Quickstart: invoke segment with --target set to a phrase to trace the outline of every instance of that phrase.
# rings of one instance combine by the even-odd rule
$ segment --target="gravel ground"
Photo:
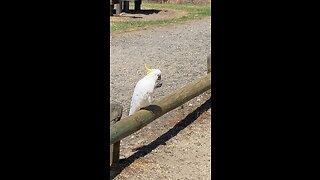
[[[163,83],[162,87],[156,90],[154,94],[154,99],[157,100],[184,86],[185,85],[206,75],[206,60],[211,51],[211,18],[193,21],[183,24],[126,33],[120,34],[111,34],[111,40],[110,44],[111,50],[110,70],[111,101],[120,103],[124,108],[122,119],[127,116],[134,87],[137,81],[143,77],[146,73],[142,66],[145,64],[151,68],[157,68],[161,70]],[[121,141],[120,166],[114,175],[113,179],[210,179],[211,147],[211,90],[187,102],[183,107],[174,110],[164,115],[137,132],[126,138]]]
[[[163,86],[155,91],[154,98],[158,99],[179,88],[201,77],[206,74],[206,60],[211,51],[211,18],[199,21],[194,21],[181,25],[175,25],[167,27],[163,27],[155,29],[131,32],[122,34],[112,35],[110,44],[111,50],[110,71],[111,101],[118,102],[124,106],[124,117],[128,114],[131,98],[136,82],[143,77],[146,73],[143,67],[145,63],[150,68],[156,68],[162,71]]]

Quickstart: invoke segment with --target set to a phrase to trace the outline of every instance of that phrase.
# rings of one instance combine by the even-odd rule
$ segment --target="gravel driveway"
[[[163,83],[162,87],[156,90],[154,94],[155,101],[165,96],[189,83],[202,77],[207,73],[206,61],[208,56],[211,52],[211,19],[207,18],[201,20],[191,21],[185,24],[175,25],[145,30],[130,32],[119,34],[111,34],[111,38],[110,45],[111,49],[110,72],[111,101],[120,103],[124,108],[122,119],[128,115],[131,98],[136,82],[143,77],[146,73],[143,67],[145,63],[150,68],[156,68],[161,70]],[[195,98],[186,104],[184,109],[178,108],[164,115],[141,130],[126,138],[121,141],[121,147],[120,158],[129,161],[131,156],[131,170],[124,171],[114,179],[151,179],[155,178],[166,179],[210,179],[210,150],[211,98],[210,91],[202,95]],[[150,143],[154,143],[159,137],[166,133],[184,118],[191,122],[198,125],[191,130],[187,128],[174,138],[169,141],[167,137],[163,137],[169,142],[166,153],[162,157],[167,157],[169,149],[173,149],[169,153],[177,158],[171,158],[161,163],[169,162],[170,159],[176,163],[180,160],[185,162],[185,168],[181,166],[179,171],[175,172],[171,171],[171,176],[163,172],[169,172],[168,169],[159,170],[156,166],[171,168],[166,165],[153,164],[153,168],[158,169],[158,178],[154,170],[148,175],[137,170],[131,177],[132,167],[141,167],[145,169],[140,162],[140,165],[134,165],[133,161],[138,158],[139,161],[147,161],[147,159],[140,158],[151,152],[147,149],[143,149],[145,154],[136,158],[132,158],[136,150],[144,146],[149,145],[152,150],[157,150],[159,143],[154,147],[150,146]],[[191,152],[193,147],[198,154],[193,158],[183,161],[184,152],[177,154],[182,148]],[[202,104],[206,104],[205,110],[194,117],[185,118],[190,113],[197,111]],[[193,161],[200,169],[200,175],[195,173],[187,162]],[[189,165],[189,170],[185,170],[185,178],[180,177],[182,169],[186,169]],[[119,164],[128,167],[125,161]],[[205,176],[201,175],[201,171],[206,172]],[[202,154],[198,152],[200,146],[202,150]],[[154,161],[149,157],[149,164]],[[154,158],[161,157],[161,155],[157,154]],[[173,146],[181,146],[174,150]],[[200,123],[194,123],[197,119]],[[138,173],[140,177],[134,177]],[[203,130],[207,132],[202,134]],[[176,143],[170,144],[171,141]],[[188,134],[183,136],[180,134]]]

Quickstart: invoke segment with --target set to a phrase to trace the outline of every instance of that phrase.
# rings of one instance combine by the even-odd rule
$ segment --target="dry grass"
[[[182,16],[174,17],[176,18],[164,19],[159,19],[143,21],[118,21],[112,20],[110,23],[110,32],[112,33],[129,31],[143,29],[150,27],[158,27],[172,24],[176,24],[183,23],[189,20],[201,19],[202,18],[211,16],[211,6],[207,4],[181,3],[183,4],[171,3],[166,3],[162,4],[154,3],[149,3],[145,2],[143,3],[142,4],[142,9],[153,9],[162,10],[169,9],[178,11],[182,11],[186,12],[186,14]]]

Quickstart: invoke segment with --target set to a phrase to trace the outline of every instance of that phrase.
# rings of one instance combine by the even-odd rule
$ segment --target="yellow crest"
[[[150,69],[145,65],[144,67],[147,72],[147,74],[151,73],[152,71],[152,69]]]

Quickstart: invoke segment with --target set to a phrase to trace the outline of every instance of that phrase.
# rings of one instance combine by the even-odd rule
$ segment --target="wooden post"
[[[119,1],[118,5],[117,3],[116,6],[116,15],[119,15],[122,11],[122,2],[124,1]]]
[[[141,10],[141,6],[142,0],[138,0],[134,1],[134,10],[136,11],[140,11]]]
[[[210,73],[211,71],[211,53],[207,58],[207,72]]]
[[[177,90],[170,95],[167,96],[160,100],[155,102],[132,115],[122,119],[115,123],[110,126],[110,144],[117,142],[135,132],[142,128],[159,117],[168,112],[180,106],[195,97],[203,93],[211,88],[211,73],[208,73],[206,76],[196,81],[189,84],[182,88]]]
[[[114,2],[113,0],[110,0],[110,16],[113,16]]]
[[[112,168],[116,166],[118,164],[120,155],[120,140],[112,144],[110,144],[110,165]],[[115,123],[119,121],[120,121],[122,114],[122,109],[123,109],[121,105],[112,103],[111,105],[110,103],[110,126]]]
[[[127,12],[125,13],[129,12],[129,1],[125,1],[123,2],[124,4],[124,9],[123,7],[124,11],[125,12]]]
[[[110,5],[110,16],[113,16],[113,13],[114,5]]]

